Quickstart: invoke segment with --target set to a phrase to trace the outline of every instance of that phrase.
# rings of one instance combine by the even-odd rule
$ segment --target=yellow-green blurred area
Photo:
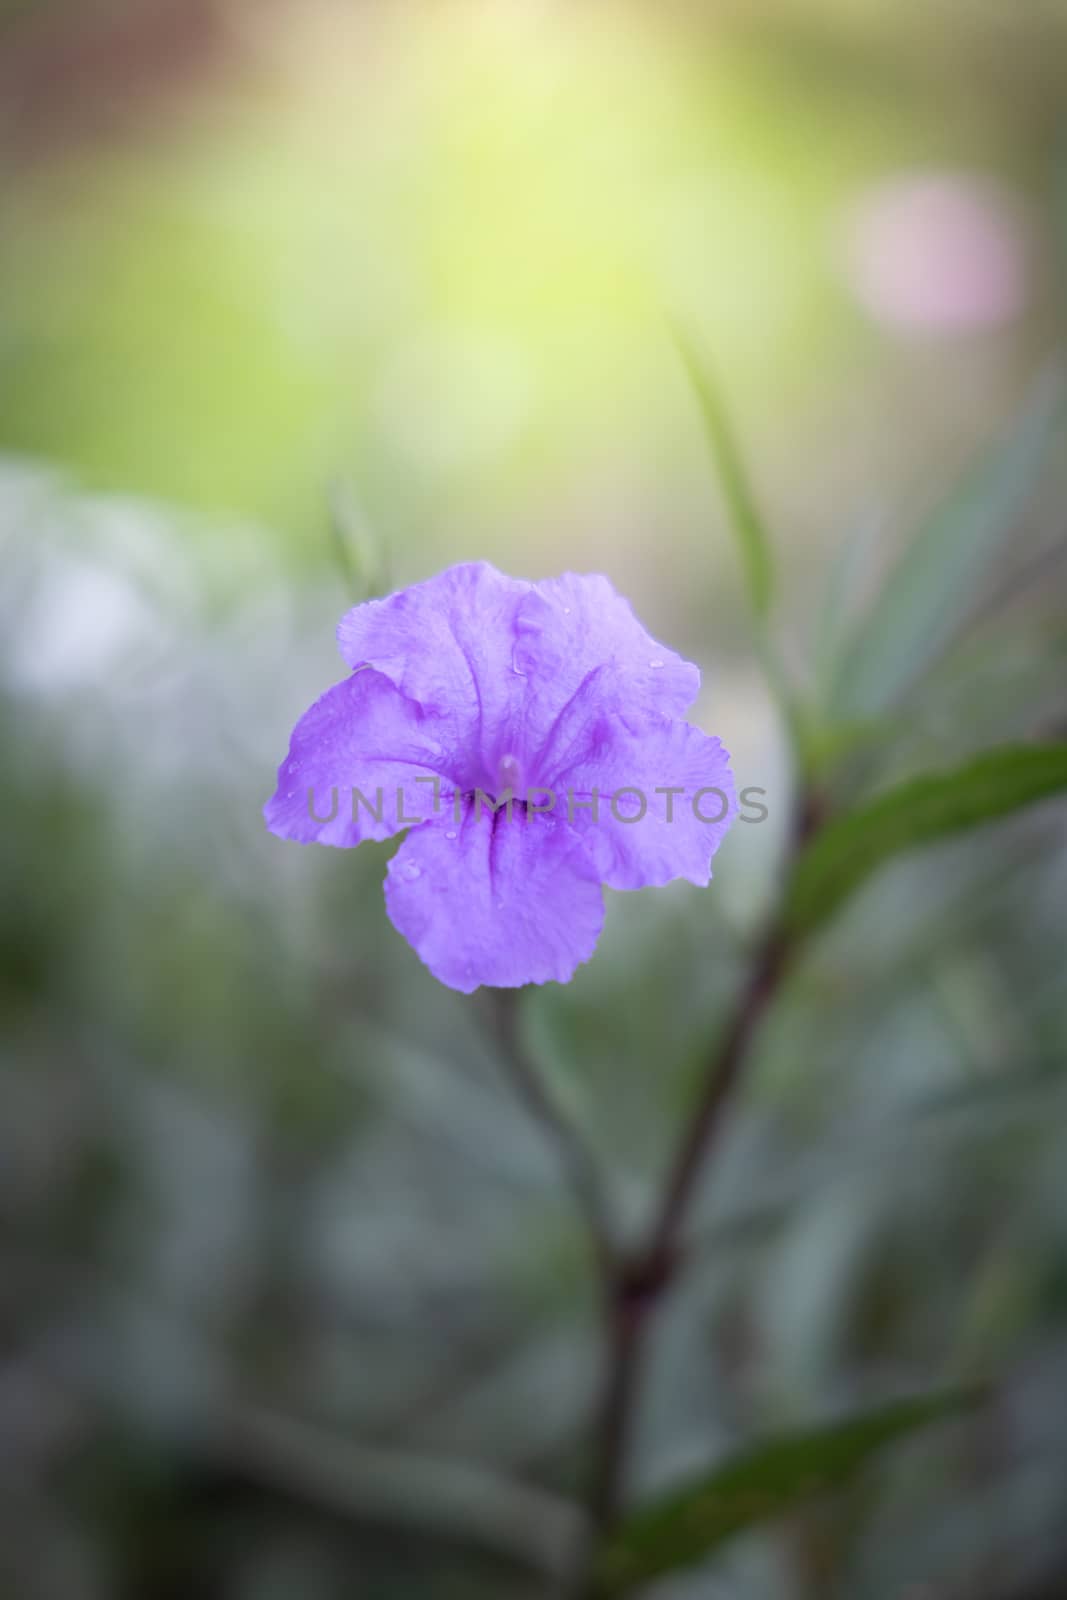
[[[804,753],[829,814],[993,747],[1065,737],[1063,334],[1067,291],[1067,4],[1052,0],[723,0],[361,4],[331,0],[5,0],[0,18],[0,1600],[524,1600],[553,1595],[578,1522],[600,1359],[588,1250],[552,1148],[512,1094],[483,1003],[439,987],[385,918],[381,885],[390,845],[304,850],[266,835],[260,814],[296,717],[343,672],[333,628],[351,602],[475,557],[522,575],[605,571],[652,630],[703,668],[695,721],[724,738],[740,782],[767,790],[768,821],[732,830],[711,884],[611,895],[598,954],[570,983],[523,994],[522,1037],[606,1171],[621,1228],[645,1219],[778,885],[794,781],[684,345],[716,375],[771,535],[777,579],[768,632],[800,708]],[[692,1220],[688,1273],[658,1324],[632,1450],[634,1501],[761,1439],[941,1384],[989,1383],[983,1410],[899,1443],[827,1495],[746,1527],[698,1570],[643,1592],[672,1600],[1059,1600],[1067,1590],[1067,1120],[1063,801],[1053,801],[888,865],[803,953],[767,1020]]]
[[[685,533],[676,487],[694,474],[698,446],[665,333],[675,316],[706,334],[760,443],[777,458],[794,526],[812,531],[848,515],[863,485],[884,489],[891,462],[930,467],[931,446],[959,449],[998,416],[1050,316],[1048,256],[1054,250],[1055,120],[1067,79],[1067,27],[1055,4],[901,6],[891,23],[876,6],[362,5],[323,4],[23,6],[5,32],[5,189],[0,246],[0,444],[68,463],[85,483],[261,519],[280,542],[307,551],[322,531],[325,484],[352,474],[390,535],[472,548],[534,527],[553,557],[580,542],[590,500],[625,519],[634,506]],[[934,169],[987,187],[986,230],[1006,229],[1026,257],[1017,305],[990,311],[977,343],[901,339],[888,286],[871,316],[853,236],[859,213],[888,179]],[[983,240],[976,238],[921,240],[897,221],[897,274],[953,275]],[[823,486],[790,480],[808,450],[833,464]],[[925,428],[901,428],[900,402],[923,406]]]

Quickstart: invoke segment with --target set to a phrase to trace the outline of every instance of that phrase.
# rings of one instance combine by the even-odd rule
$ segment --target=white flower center
[[[519,760],[514,754],[506,753],[499,760],[497,770],[497,784],[496,791],[498,799],[504,791],[509,791],[518,799],[521,779],[521,768]]]

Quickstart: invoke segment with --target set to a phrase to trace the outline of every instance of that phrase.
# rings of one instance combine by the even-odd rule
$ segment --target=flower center
[[[497,768],[496,791],[498,797],[503,791],[510,791],[516,799],[521,799],[520,788],[522,774],[519,759],[513,754],[507,753],[500,757]]]

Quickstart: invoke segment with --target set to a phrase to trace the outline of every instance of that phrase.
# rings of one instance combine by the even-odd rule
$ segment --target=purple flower
[[[426,582],[350,610],[337,629],[341,653],[355,671],[324,694],[299,722],[264,817],[280,837],[346,847],[411,829],[389,864],[385,895],[390,919],[437,978],[457,990],[568,980],[593,951],[604,918],[602,884],[621,891],[681,878],[706,886],[712,857],[737,811],[728,757],[720,744],[683,720],[699,688],[698,669],[652,639],[605,577],[570,575],[537,583],[507,578],[485,562],[455,566]]]

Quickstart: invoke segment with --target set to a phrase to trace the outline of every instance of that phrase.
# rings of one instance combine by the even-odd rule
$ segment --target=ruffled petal
[[[699,670],[653,639],[604,576],[567,574],[538,584],[507,578],[486,562],[454,566],[436,577],[386,598],[356,607],[343,618],[337,631],[341,653],[352,667],[368,663],[426,709],[449,710],[461,726],[463,744],[478,756],[467,782],[494,792],[500,787],[502,762],[519,787],[549,781],[550,752],[558,729],[578,700],[624,711],[631,720],[681,715],[699,691]]]
[[[353,668],[368,664],[391,681],[408,697],[426,709],[455,715],[477,744],[484,723],[497,722],[508,696],[515,612],[529,585],[502,575],[486,562],[457,565],[422,583],[351,609],[338,624],[338,643],[342,656]],[[483,774],[472,773],[471,787]]]
[[[602,708],[622,711],[632,721],[683,716],[700,691],[700,673],[697,667],[652,637],[637,618],[628,602],[603,575],[567,573],[532,586],[536,594],[520,615],[520,625],[529,628],[533,637],[527,650],[536,663],[553,713],[547,734],[566,716],[571,705],[594,689]]]
[[[505,811],[477,810],[469,800],[462,802],[460,819],[440,819],[411,831],[390,863],[385,888],[388,916],[438,980],[467,994],[482,985],[501,987],[569,980],[578,965],[591,957],[604,919],[603,897],[577,834],[560,818],[526,815],[517,806],[509,820]]]
[[[293,731],[288,756],[278,770],[278,788],[263,810],[268,829],[283,838],[350,848],[366,839],[385,839],[403,828],[446,812],[457,789],[454,719],[426,712],[400,693],[386,677],[366,669],[333,686],[304,714]]]
[[[571,748],[571,764],[556,778],[554,812],[579,829],[599,877],[610,888],[626,890],[662,884],[679,877],[701,886],[710,882],[712,858],[739,810],[728,755],[720,743],[684,721],[662,721],[635,734],[620,718],[607,715],[586,724],[584,749]],[[597,793],[595,819],[591,805],[594,789]]]

